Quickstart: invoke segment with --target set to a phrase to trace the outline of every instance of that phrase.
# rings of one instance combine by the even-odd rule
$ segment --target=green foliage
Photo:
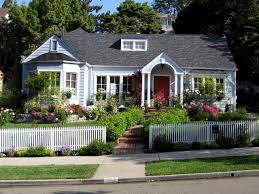
[[[135,106],[136,105],[136,101],[135,101],[134,97],[129,96],[125,96],[124,99],[125,106],[128,108],[131,108]]]
[[[3,126],[7,124],[12,122],[13,121],[13,117],[10,113],[6,112],[2,112],[1,114],[0,112],[0,126]]]
[[[235,146],[234,139],[230,137],[226,137],[222,135],[221,135],[216,139],[216,143],[221,147],[219,148],[227,149],[234,148]]]
[[[26,150],[21,150],[16,153],[17,156],[24,157],[39,157],[52,156],[53,154],[53,150],[51,149],[46,148],[42,146],[37,146],[39,147],[33,147],[29,148]]]
[[[165,137],[163,136],[157,136],[154,141],[154,150],[160,152],[169,152],[173,150],[174,146],[174,144],[167,142]]]
[[[82,156],[98,156],[103,155],[110,154],[112,153],[115,146],[115,144],[111,142],[112,143],[105,143],[101,141],[96,140],[89,144],[88,146],[82,147],[79,150],[79,155]]]
[[[127,125],[128,127],[133,126],[137,124],[139,124],[143,122],[144,120],[144,111],[141,109],[129,109],[125,112],[121,113],[122,114],[125,116],[127,123]]]
[[[186,7],[191,0],[154,0],[153,6],[159,13],[170,14],[174,14],[177,12],[175,11],[176,9],[178,13],[179,12],[185,7]]]
[[[107,130],[107,131],[106,138],[107,136],[107,141],[115,141],[124,133],[127,128],[127,121],[126,116],[120,113],[117,113],[113,115],[108,115],[100,118],[100,119],[98,122],[99,126],[100,125],[106,126]]]
[[[259,147],[259,138],[255,138],[257,139],[252,140],[252,142],[251,142],[254,148],[255,147]]]
[[[191,147],[192,150],[199,150],[203,148],[202,146],[203,146],[201,142],[192,142]]]
[[[188,144],[187,144],[183,142],[176,142],[174,145],[173,149],[175,150],[173,151],[185,151],[189,150],[189,148]]]
[[[13,0],[4,0],[3,5],[2,3],[2,8],[10,8],[12,6],[13,2]]]
[[[50,85],[50,80],[47,74],[34,72],[35,73],[30,74],[30,75],[26,81],[26,84],[32,94],[36,96],[37,95],[45,89]]]
[[[118,9],[117,7],[118,12],[112,14],[108,12],[103,14],[99,17],[99,22],[97,30],[102,32],[119,33],[143,33],[141,34],[157,33],[161,32],[161,28],[160,17],[155,10],[149,7],[147,3],[137,3],[132,0],[126,0],[119,5]]]
[[[58,120],[61,124],[65,124],[66,123],[68,118],[68,113],[64,110],[60,109],[55,111],[55,115],[58,119]]]
[[[237,137],[237,147],[246,147],[250,145],[250,135],[244,132],[240,133]]]
[[[218,149],[219,147],[219,146],[216,142],[212,141],[207,141],[209,142],[203,142],[201,146],[203,149]]]
[[[189,118],[185,110],[177,108],[173,109],[172,109],[165,112],[158,113],[152,114],[149,118],[146,123],[146,125],[157,124],[169,124],[182,123],[189,122]]]
[[[232,121],[247,120],[254,120],[251,117],[244,108],[241,108],[236,111],[234,112],[228,112],[222,113],[218,115],[218,120],[223,121]]]

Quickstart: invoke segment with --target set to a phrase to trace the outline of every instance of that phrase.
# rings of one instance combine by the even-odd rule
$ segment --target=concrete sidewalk
[[[145,162],[151,161],[174,160],[184,159],[203,158],[215,157],[232,156],[259,155],[259,147],[255,148],[237,148],[225,150],[205,150],[189,151],[179,152],[157,153],[145,153],[141,154],[121,155],[98,156],[96,157],[85,156],[65,157],[53,157],[31,158],[0,158],[0,166],[21,166],[44,165],[64,165],[73,164],[77,165],[84,164],[98,164],[100,165],[94,177],[93,178],[97,179],[111,177],[128,178],[137,177],[141,177],[145,176]]]

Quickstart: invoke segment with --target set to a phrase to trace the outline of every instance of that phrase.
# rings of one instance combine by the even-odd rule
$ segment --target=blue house
[[[236,74],[237,68],[234,62],[225,39],[218,36],[194,35],[156,34],[100,34],[88,33],[80,28],[61,36],[55,35],[52,36],[27,57],[23,61],[23,88],[26,90],[25,82],[31,72],[51,72],[50,77],[52,83],[62,91],[69,90],[73,93],[70,103],[79,104],[84,107],[87,106],[87,102],[91,100],[95,100],[97,92],[103,91],[108,96],[116,94],[120,99],[120,103],[123,103],[122,97],[123,93],[130,92],[132,87],[132,79],[128,76],[137,71],[141,71],[142,77],[142,107],[146,101],[149,107],[153,105],[153,99],[155,96],[163,99],[167,99],[171,96],[179,96],[180,101],[183,102],[183,92],[187,89],[194,91],[199,90],[200,84],[208,77],[213,78],[217,86],[223,89],[224,97],[221,101],[216,103],[217,106],[223,109],[226,104],[236,106]]]

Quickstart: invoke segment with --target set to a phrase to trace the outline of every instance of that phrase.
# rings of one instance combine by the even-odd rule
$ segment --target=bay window
[[[77,74],[75,73],[66,73],[66,89],[72,92],[72,95],[75,96],[77,95]]]

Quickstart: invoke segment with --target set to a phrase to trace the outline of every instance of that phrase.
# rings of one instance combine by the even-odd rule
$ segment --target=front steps
[[[122,137],[118,139],[118,144],[115,148],[113,154],[119,155],[120,154],[128,154],[143,153],[144,149],[144,127],[143,125],[138,125],[128,129],[123,135]]]

